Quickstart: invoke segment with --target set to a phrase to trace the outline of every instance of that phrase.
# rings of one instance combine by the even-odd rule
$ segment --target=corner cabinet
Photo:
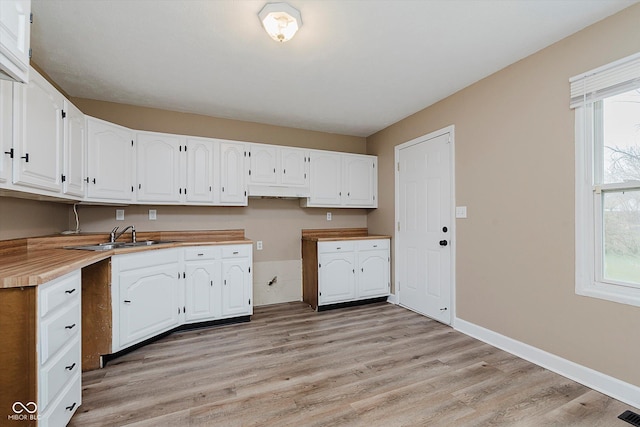
[[[377,156],[351,154],[317,150],[312,150],[310,154],[310,196],[300,202],[303,207],[336,207],[377,208]]]
[[[87,117],[87,173],[86,182],[88,187],[87,194],[90,201],[97,200],[128,203],[133,200],[134,190],[133,186],[135,150],[133,132],[126,128],[94,118]]]
[[[200,323],[253,315],[252,296],[252,243],[209,246],[200,246],[151,250],[138,253],[116,255],[112,257],[112,319],[113,325],[112,352],[115,353],[186,324]]]
[[[307,302],[315,309],[320,310],[324,306],[388,297],[390,290],[390,240],[386,237],[375,238],[338,240],[303,241],[303,301]]]
[[[24,83],[29,82],[30,37],[31,9],[31,0],[2,0],[0,3],[0,79],[9,79]]]

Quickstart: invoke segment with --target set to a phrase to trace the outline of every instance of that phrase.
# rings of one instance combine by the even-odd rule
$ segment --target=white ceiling
[[[33,0],[32,48],[34,61],[71,96],[80,97],[306,129],[358,136],[369,135],[448,96],[482,78],[636,2],[632,0],[289,0],[302,14],[303,26],[293,40],[279,45],[264,32],[256,15],[267,1],[258,0]]]

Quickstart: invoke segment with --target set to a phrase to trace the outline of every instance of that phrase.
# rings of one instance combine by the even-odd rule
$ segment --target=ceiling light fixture
[[[281,42],[285,42],[291,39],[302,25],[301,15],[298,10],[286,3],[267,3],[258,14],[260,20],[266,32],[276,41]]]

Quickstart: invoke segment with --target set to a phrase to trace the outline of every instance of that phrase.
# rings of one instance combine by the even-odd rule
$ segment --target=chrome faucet
[[[110,242],[113,243],[128,230],[131,229],[132,238],[132,242],[135,243],[136,241],[136,231],[134,225],[129,225],[131,226],[128,226],[118,233],[117,230],[118,232],[119,227],[114,227],[110,233]]]

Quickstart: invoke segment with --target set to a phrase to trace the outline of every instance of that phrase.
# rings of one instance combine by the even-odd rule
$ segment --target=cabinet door
[[[294,148],[280,148],[280,155],[281,177],[281,184],[288,186],[304,187],[308,185],[308,173],[307,168],[308,164],[307,160],[308,156],[308,151]]]
[[[342,178],[341,155],[337,153],[315,151],[310,154],[310,196],[309,205],[326,206],[339,206],[341,202],[342,193],[341,189],[342,185]]]
[[[15,152],[13,172],[13,183],[56,192],[61,192],[63,138],[63,123],[62,115],[64,98],[54,87],[34,70],[28,85],[14,84],[14,146]]]
[[[30,0],[2,0],[0,3],[0,74],[8,75],[12,79],[22,82],[27,82],[29,73],[30,22]]]
[[[220,144],[221,160],[221,185],[220,202],[224,205],[247,205],[247,193],[245,185],[245,143],[223,142]]]
[[[119,337],[120,349],[172,328],[179,324],[177,263],[160,265],[122,272],[119,276],[119,322]]]
[[[182,174],[181,160],[182,148],[182,139],[176,136],[158,133],[138,133],[136,153],[137,163],[137,202],[169,202],[180,203],[184,191],[181,180]]]
[[[0,80],[0,168],[0,185],[11,182],[11,174],[12,150],[13,144],[12,140],[13,130],[13,109],[12,105],[13,89],[13,85],[10,81]]]
[[[219,180],[219,168],[216,166],[219,162],[219,146],[217,141],[207,139],[191,138],[186,139],[187,155],[187,180],[186,187],[187,191],[186,202],[197,202],[210,204],[218,202],[220,189]]]
[[[221,260],[210,260],[206,261],[186,261],[186,305],[185,318],[187,322],[213,320],[221,317]]]
[[[389,250],[367,250],[358,252],[357,291],[357,298],[370,298],[388,295],[390,283],[389,262]]]
[[[376,169],[376,159],[370,156],[346,155],[343,158],[344,175],[343,190],[343,199],[345,205],[351,206],[374,207],[377,174]]]
[[[77,107],[65,100],[64,136],[63,183],[63,193],[83,197],[86,191],[86,124],[84,115]]]
[[[89,117],[87,121],[88,145],[88,196],[92,198],[113,201],[131,202],[133,196],[133,161],[134,157],[133,134],[129,129]]]
[[[347,253],[322,253],[318,255],[319,266],[318,267],[318,304],[320,305],[336,303],[348,301],[355,299],[356,295],[355,278],[355,255],[352,251]]]
[[[251,144],[249,158],[249,184],[276,184],[278,181],[278,151],[277,147],[260,144]]]
[[[222,263],[223,274],[222,295],[222,316],[229,317],[240,315],[250,315],[252,311],[251,308],[251,279],[250,268],[251,264],[249,258],[237,258],[233,259],[224,259]]]

